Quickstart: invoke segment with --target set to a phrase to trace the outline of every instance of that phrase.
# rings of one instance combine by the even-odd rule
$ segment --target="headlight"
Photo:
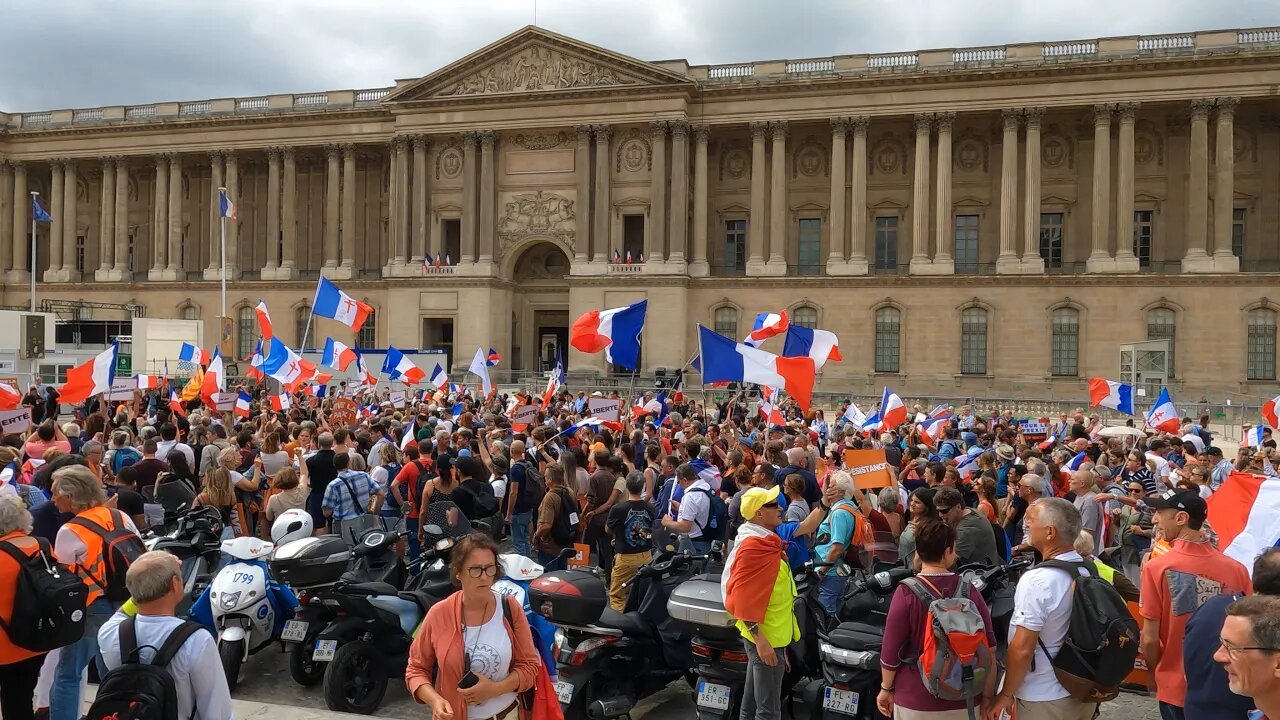
[[[241,596],[241,592],[234,592],[232,593],[223,593],[220,599],[220,605],[223,610],[231,610],[235,608]]]
[[[862,669],[879,669],[880,653],[875,651],[857,651],[836,647],[823,641],[820,645],[820,651],[824,659],[828,659],[835,663],[845,666]]]

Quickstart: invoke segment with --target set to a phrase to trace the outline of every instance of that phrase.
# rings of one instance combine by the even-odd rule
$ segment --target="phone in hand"
[[[458,689],[467,689],[473,687],[478,684],[479,680],[478,676],[471,669],[466,674],[459,679],[458,684]]]

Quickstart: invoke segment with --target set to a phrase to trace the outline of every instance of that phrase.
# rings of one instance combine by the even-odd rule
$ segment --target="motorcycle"
[[[183,511],[174,518],[172,530],[166,534],[144,537],[144,544],[148,551],[155,550],[167,552],[180,559],[183,585],[183,598],[176,609],[175,614],[180,617],[186,615],[192,605],[207,588],[221,560],[221,535],[223,531],[223,524],[217,509],[210,507],[188,509],[184,506]]]
[[[1034,559],[1022,559],[1007,565],[1000,565],[990,568],[985,568],[979,565],[960,568],[959,572],[967,577],[971,585],[981,593],[988,606],[997,642],[997,650],[1002,654],[1007,641],[1009,628],[1014,606],[1014,594],[1018,580],[1024,572],[1034,564]]]

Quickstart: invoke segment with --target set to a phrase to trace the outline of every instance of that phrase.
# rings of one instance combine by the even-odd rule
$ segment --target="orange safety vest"
[[[9,618],[12,612],[15,598],[16,582],[19,566],[9,554],[0,551],[0,617]],[[22,661],[43,654],[22,648],[12,643],[4,630],[0,628],[0,665],[6,665]],[[0,537],[1,542],[7,542],[30,557],[39,551],[40,545],[38,540],[19,531]]]
[[[104,555],[104,545],[103,538],[95,532],[72,523],[67,523],[65,527],[75,534],[87,548],[83,563],[75,563],[69,558],[65,560],[59,557],[59,562],[65,563],[75,572],[82,577],[89,591],[86,603],[90,604],[103,596],[104,588],[98,583],[104,580],[107,570]],[[116,530],[115,515],[109,507],[99,506],[77,514],[108,531]]]

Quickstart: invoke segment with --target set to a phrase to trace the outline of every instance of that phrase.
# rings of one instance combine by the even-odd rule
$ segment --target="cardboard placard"
[[[356,402],[349,398],[335,398],[328,416],[329,422],[332,424],[351,425],[355,424],[357,416],[358,406]]]
[[[589,415],[600,419],[617,422],[620,421],[621,400],[606,398],[597,398],[593,397],[588,400]]]
[[[512,425],[527,425],[532,422],[538,411],[538,406],[529,404],[519,406],[511,413],[510,418]]]
[[[0,383],[8,385],[16,390],[20,392],[25,392],[24,389],[19,386],[19,378],[16,376],[0,376]]]
[[[856,487],[862,490],[868,490],[891,486],[894,477],[883,450],[864,450],[846,449],[844,453],[845,469],[852,477]]]
[[[238,393],[232,392],[224,392],[214,394],[213,398],[216,410],[220,412],[229,412],[234,410],[235,404],[238,397]]]
[[[590,545],[586,544],[576,543],[573,546],[575,552],[574,556],[566,559],[566,565],[571,568],[576,567],[584,567],[590,565]]]
[[[1031,442],[1037,442],[1042,441],[1047,437],[1049,429],[1049,424],[1047,419],[1030,419],[1021,421],[1021,430],[1026,441]]]
[[[0,411],[0,435],[15,433],[20,433],[29,432],[31,425],[31,407],[23,407],[14,410]]]
[[[406,403],[406,391],[392,391],[389,396],[389,400],[395,408],[400,409],[404,408]]]
[[[137,380],[132,377],[122,379],[118,378],[112,383],[111,388],[107,395],[106,399],[110,401],[125,401],[133,399],[134,390],[137,390]]]

